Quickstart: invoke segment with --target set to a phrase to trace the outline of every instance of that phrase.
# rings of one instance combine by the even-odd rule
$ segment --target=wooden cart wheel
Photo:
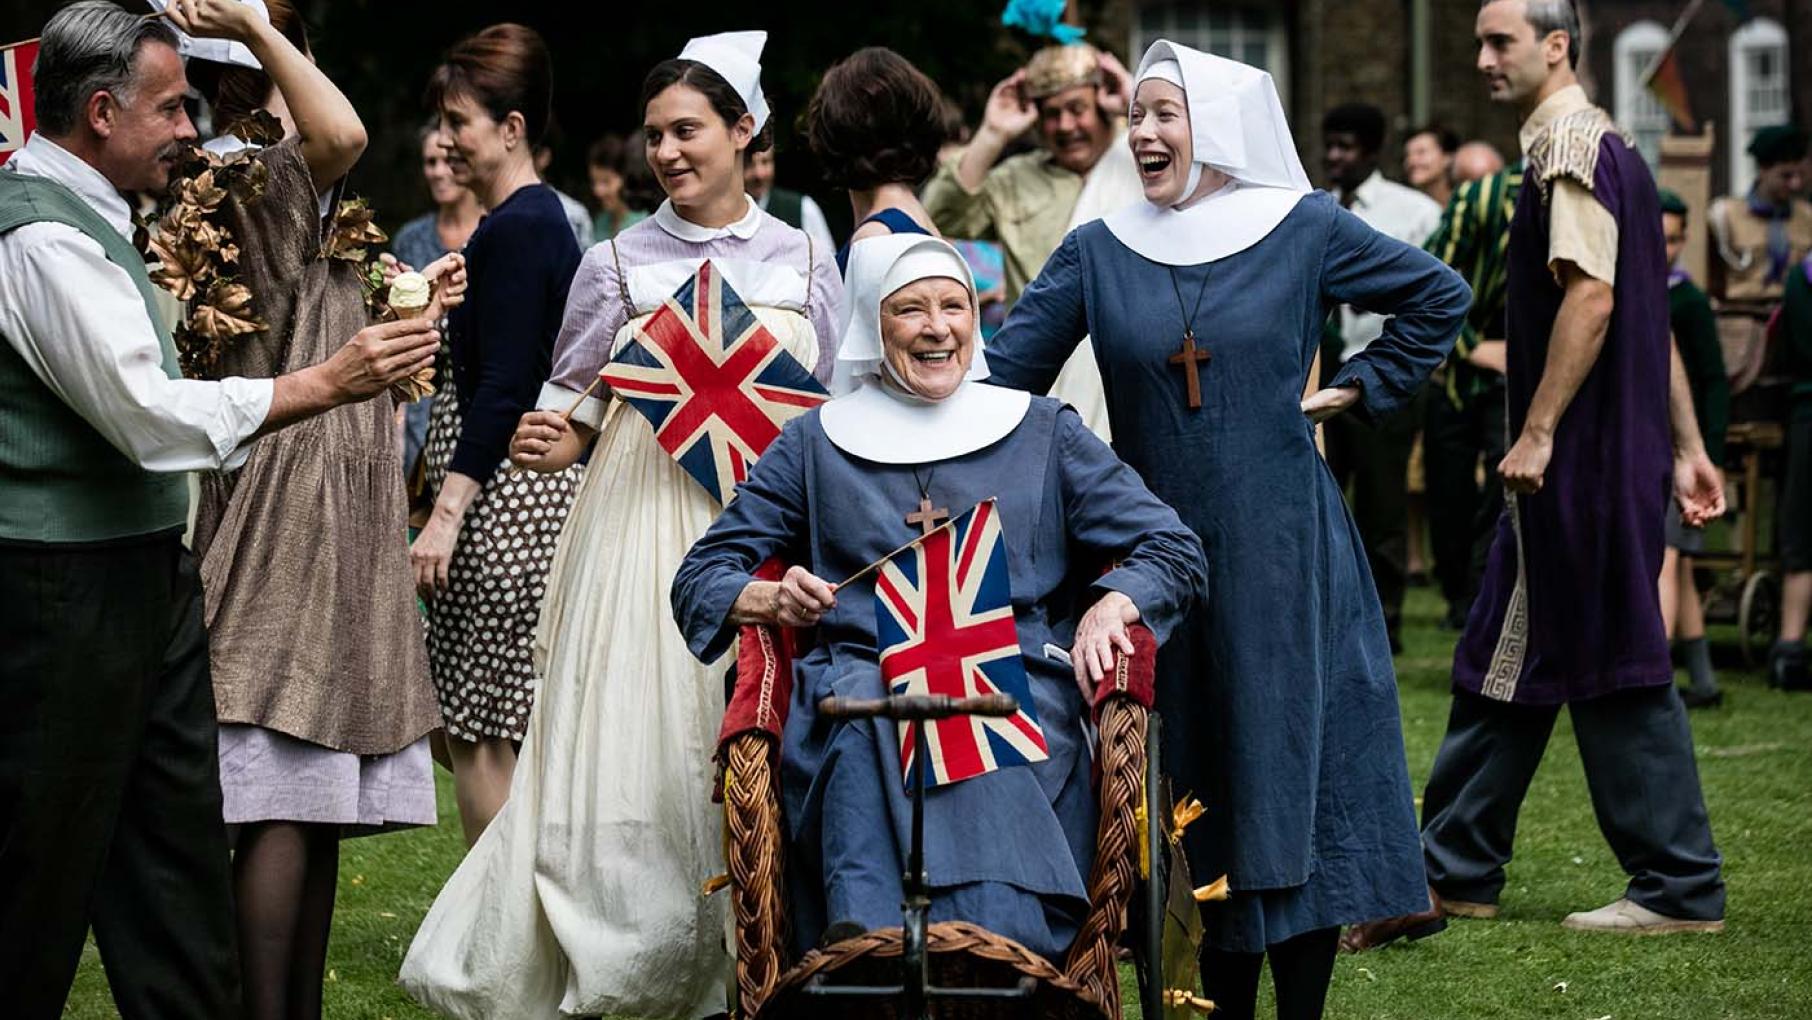
[[[1762,570],[1752,574],[1745,580],[1740,598],[1737,620],[1742,654],[1745,665],[1751,668],[1759,668],[1764,665],[1777,632],[1779,617],[1779,581],[1770,571]]]

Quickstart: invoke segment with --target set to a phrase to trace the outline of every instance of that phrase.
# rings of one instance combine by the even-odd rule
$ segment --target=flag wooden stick
[[[841,588],[854,582],[874,571],[899,554],[922,543],[933,534],[951,528],[958,518],[954,518],[915,538],[868,564],[833,587]],[[995,502],[998,497],[991,497],[981,502]]]
[[[578,409],[593,393],[601,381],[601,375],[594,378],[591,383],[580,395],[560,416],[562,421],[570,422],[572,416]],[[518,475],[526,469],[518,464],[512,464],[508,473],[511,477]]]

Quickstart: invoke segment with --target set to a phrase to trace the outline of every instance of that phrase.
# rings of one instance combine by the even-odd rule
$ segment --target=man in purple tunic
[[[1425,791],[1423,840],[1434,910],[1358,927],[1346,939],[1353,950],[1441,930],[1445,916],[1494,917],[1511,853],[1517,814],[1563,703],[1571,713],[1594,809],[1605,837],[1631,879],[1624,897],[1601,909],[1567,916],[1568,929],[1640,933],[1722,930],[1724,892],[1683,707],[1675,691],[1657,592],[1669,491],[1693,524],[1722,514],[1722,487],[1698,433],[1684,370],[1669,338],[1665,259],[1656,187],[1638,152],[1577,83],[1578,18],[1569,0],[1484,0],[1478,17],[1479,63],[1495,99],[1518,105],[1527,175],[1511,228],[1508,260],[1507,381],[1510,434],[1518,437],[1500,467],[1510,499],[1453,665],[1455,690],[1448,730]]]

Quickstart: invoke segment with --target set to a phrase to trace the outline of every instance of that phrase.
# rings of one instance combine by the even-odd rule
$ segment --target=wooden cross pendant
[[[934,508],[928,497],[922,495],[919,504],[919,509],[906,515],[905,520],[906,524],[920,526],[923,534],[928,535],[935,531],[939,525],[950,518],[947,508]]]
[[[1197,364],[1210,362],[1212,354],[1205,348],[1198,348],[1192,331],[1186,331],[1180,351],[1168,358],[1169,363],[1181,366],[1185,374],[1187,397],[1187,406],[1192,409],[1199,409],[1202,403],[1199,375]]]

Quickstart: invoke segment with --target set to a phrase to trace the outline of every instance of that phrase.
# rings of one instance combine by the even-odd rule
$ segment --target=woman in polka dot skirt
[[[429,85],[461,180],[488,211],[465,247],[469,278],[468,300],[448,319],[448,347],[432,408],[426,451],[428,484],[438,493],[432,515],[411,548],[419,588],[426,602],[430,667],[441,705],[460,813],[468,843],[475,842],[508,797],[518,745],[525,735],[535,690],[532,644],[555,544],[576,490],[580,467],[552,474],[510,473],[505,458],[516,420],[532,407],[551,366],[551,352],[580,255],[556,193],[537,178],[531,150],[549,120],[551,68],[542,37],[519,25],[498,25],[456,45]]]

